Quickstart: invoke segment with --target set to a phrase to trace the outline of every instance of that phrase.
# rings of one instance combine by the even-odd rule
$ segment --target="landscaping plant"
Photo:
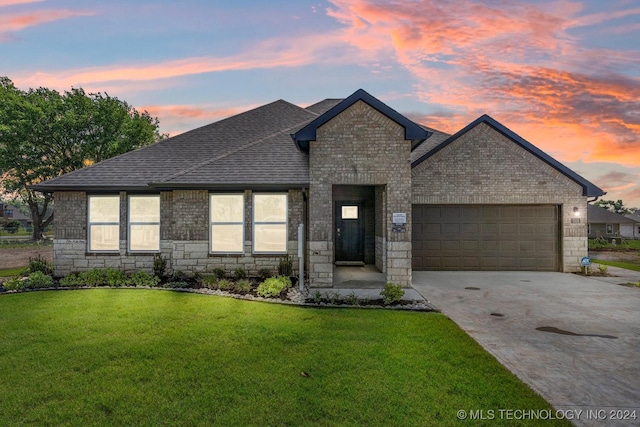
[[[383,298],[383,304],[388,305],[400,301],[402,297],[405,293],[401,286],[397,284],[389,283],[389,282],[384,285],[384,289],[379,293]]]

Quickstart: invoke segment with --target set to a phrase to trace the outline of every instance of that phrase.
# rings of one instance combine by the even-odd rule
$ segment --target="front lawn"
[[[631,261],[614,261],[608,260],[592,259],[591,261],[595,263],[616,267],[624,268],[629,270],[640,271],[640,263]]]
[[[503,367],[451,321],[441,314],[386,310],[305,308],[167,291],[135,289],[92,289],[88,290],[32,292],[0,295],[0,356],[0,419],[3,425],[278,425],[458,425],[457,410],[550,409],[549,405]],[[513,425],[514,420],[484,420],[485,425]],[[538,421],[542,425],[555,425],[548,421]]]

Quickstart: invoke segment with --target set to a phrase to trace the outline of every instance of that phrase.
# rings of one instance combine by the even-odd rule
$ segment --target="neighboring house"
[[[9,221],[14,220],[20,222],[20,227],[27,227],[31,225],[32,221],[30,217],[25,215],[19,211],[18,207],[11,205],[0,203],[0,218],[4,218]]]
[[[154,253],[166,256],[170,270],[206,273],[219,266],[230,273],[240,266],[252,275],[262,268],[276,268],[283,255],[290,254],[297,268],[298,224],[304,224],[304,254],[310,287],[332,286],[334,264],[375,265],[389,281],[409,287],[413,270],[508,270],[577,271],[588,250],[586,215],[588,198],[601,196],[604,192],[485,114],[452,136],[418,125],[361,89],[346,99],[327,99],[304,109],[280,100],[34,186],[38,190],[54,193],[56,216],[54,259],[56,276],[92,268],[116,267],[129,271],[152,268]]]
[[[636,212],[624,216],[637,222],[632,225],[627,225],[621,228],[621,234],[624,236],[628,235],[632,235],[632,239],[640,239],[640,212]],[[632,234],[628,233],[630,228],[632,230]]]
[[[640,221],[609,211],[607,209],[588,204],[588,238],[602,238],[609,239],[622,237],[632,239],[639,236],[638,232],[640,227]]]

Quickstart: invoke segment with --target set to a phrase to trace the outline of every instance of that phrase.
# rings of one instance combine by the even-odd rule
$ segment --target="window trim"
[[[610,235],[614,235],[613,224],[606,224],[605,229],[606,234]]]
[[[119,194],[96,194],[92,195],[87,195],[87,213],[86,217],[87,223],[87,240],[86,247],[88,253],[107,253],[111,254],[120,252],[120,230],[121,214],[120,209],[121,199]],[[90,214],[91,198],[109,198],[118,198],[118,222],[91,222]],[[99,250],[91,249],[91,225],[114,225],[118,226],[118,249]]]
[[[209,227],[209,254],[220,255],[244,255],[245,251],[244,247],[245,245],[245,224],[246,198],[244,192],[240,193],[235,192],[233,193],[216,192],[214,193],[209,193],[209,213],[208,217]],[[214,196],[238,196],[242,197],[242,222],[216,222],[212,221],[212,208]],[[213,251],[213,225],[242,225],[242,249],[239,251]]]
[[[289,225],[289,200],[287,192],[263,192],[255,193],[255,191],[252,195],[252,253],[258,255],[282,255],[288,253]],[[255,247],[256,241],[255,235],[256,225],[270,225],[268,224],[277,225],[285,225],[285,251],[256,251]],[[255,218],[256,210],[256,196],[264,196],[267,195],[273,195],[284,196],[285,200],[285,222],[263,222],[265,221],[256,222]]]
[[[161,253],[160,223],[161,217],[160,206],[161,202],[159,194],[129,194],[127,197],[127,251],[134,254],[147,253]],[[158,222],[131,222],[131,199],[137,197],[158,197]],[[132,225],[157,225],[158,229],[158,248],[153,250],[145,249],[132,249],[131,246],[132,241],[131,228]]]

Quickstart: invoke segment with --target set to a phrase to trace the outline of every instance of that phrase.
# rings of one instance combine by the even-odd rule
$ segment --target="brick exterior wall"
[[[587,255],[587,197],[582,195],[582,187],[549,165],[528,152],[486,124],[482,123],[420,164],[412,170],[412,200],[414,204],[550,204],[560,206],[561,224],[560,240],[561,264],[563,271],[571,272],[580,270],[580,258]],[[579,207],[581,214],[578,223],[573,215],[573,207]]]
[[[333,186],[352,185],[375,186],[384,189],[384,195],[377,193],[384,199],[384,203],[376,203],[375,210],[380,211],[379,222],[376,226],[374,244],[376,265],[383,264],[381,260],[386,259],[385,269],[387,280],[406,286],[411,286],[411,230],[409,221],[405,233],[393,233],[391,229],[391,216],[393,212],[405,212],[410,218],[411,200],[410,142],[404,139],[404,128],[362,101],[358,101],[318,129],[316,140],[310,142],[309,231],[310,270],[309,279],[311,287],[332,286],[334,257]],[[385,206],[384,212],[380,206]]]
[[[252,190],[245,190],[245,255],[214,256],[209,254],[209,192],[205,190],[176,190],[160,192],[160,253],[167,258],[169,273],[179,270],[188,273],[207,273],[221,267],[230,275],[238,267],[244,268],[249,275],[256,275],[259,269],[270,268],[275,272],[283,255],[252,255]],[[129,253],[127,247],[127,226],[128,212],[127,193],[120,191],[120,251],[113,253],[87,253],[87,194],[83,192],[56,192],[55,199],[56,224],[54,239],[54,275],[59,277],[71,273],[97,268],[117,268],[129,273],[139,270],[152,271],[154,253]],[[293,262],[294,272],[298,268],[297,245],[297,226],[303,222],[304,211],[302,190],[288,190],[289,215],[288,220],[288,243],[287,250]]]

